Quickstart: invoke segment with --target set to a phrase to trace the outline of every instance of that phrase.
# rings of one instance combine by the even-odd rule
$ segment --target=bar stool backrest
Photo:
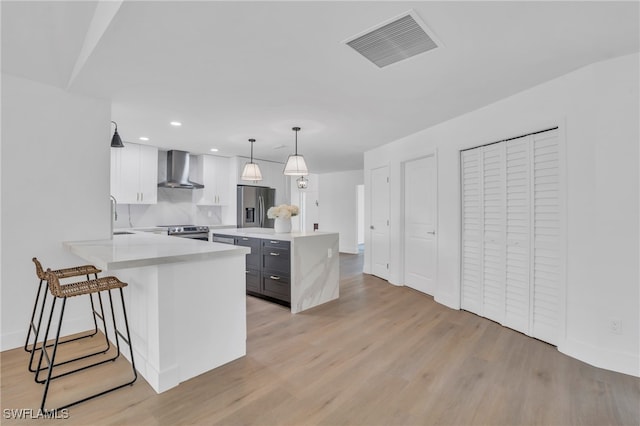
[[[41,280],[46,280],[46,275],[41,264],[38,260],[38,259],[34,257],[32,260],[34,263],[35,264],[37,277]]]
[[[65,297],[61,289],[61,286],[57,275],[52,272],[50,268],[47,269],[45,276],[48,283],[49,289],[53,296],[58,297]]]

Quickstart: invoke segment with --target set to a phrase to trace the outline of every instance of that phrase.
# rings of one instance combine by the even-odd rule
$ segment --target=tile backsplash
[[[185,224],[208,225],[217,225],[222,224],[222,209],[228,207],[214,206],[197,206],[193,201],[193,190],[186,189],[158,188],[158,197],[157,204],[147,205],[130,204],[126,205],[119,204],[117,208],[118,219],[115,223],[115,228],[140,227],[151,227],[161,225],[181,225]]]

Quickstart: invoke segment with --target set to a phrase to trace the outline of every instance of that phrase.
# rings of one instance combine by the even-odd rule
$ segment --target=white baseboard
[[[638,353],[633,353],[613,351],[605,347],[596,346],[568,338],[563,344],[558,346],[559,351],[571,357],[579,360],[596,367],[618,372],[636,377],[640,377],[640,358]]]
[[[1,336],[0,351],[10,350],[24,346],[28,329],[26,324],[25,329],[6,333]],[[61,335],[65,336],[90,330],[94,328],[90,319],[83,318],[69,319],[65,318]],[[54,335],[50,330],[50,337]],[[44,334],[44,329],[40,331]],[[52,328],[54,327],[52,323]]]

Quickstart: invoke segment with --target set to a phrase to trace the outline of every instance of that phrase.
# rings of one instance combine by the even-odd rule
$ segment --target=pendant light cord
[[[251,148],[250,153],[251,151],[250,158],[250,163],[253,164],[253,145],[255,141],[255,139],[249,139],[249,141],[251,144]]]
[[[294,127],[291,129],[295,131],[295,156],[297,156],[297,135],[299,130],[301,130],[301,128],[299,127]]]

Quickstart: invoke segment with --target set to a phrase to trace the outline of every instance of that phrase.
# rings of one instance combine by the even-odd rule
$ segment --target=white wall
[[[339,242],[340,252],[358,254],[358,234],[357,207],[358,203],[357,186],[364,183],[364,175],[362,170],[320,174],[320,187],[319,230],[326,232],[340,232]]]
[[[400,234],[401,211],[400,206],[401,162],[437,151],[438,165],[438,236],[439,240],[437,301],[456,309],[460,307],[460,205],[459,150],[559,125],[566,147],[567,221],[566,303],[565,332],[558,347],[560,351],[597,366],[640,376],[639,275],[639,115],[639,54],[634,54],[591,65],[470,113],[365,153],[365,184],[369,186],[371,169],[384,165],[390,165],[391,242],[390,283],[403,283]],[[611,318],[622,320],[622,334],[614,334],[608,329]],[[365,250],[365,271],[370,271],[369,250]],[[370,245],[368,231],[365,236],[365,244]],[[371,217],[366,214],[367,229]],[[370,208],[366,199],[366,211]]]
[[[110,228],[110,208],[109,191],[111,123],[110,103],[104,100],[74,95],[53,87],[8,75],[2,73],[2,225],[1,317],[2,351],[23,345],[38,283],[31,257],[38,257],[45,267],[58,268],[87,263],[62,249],[61,241],[109,238]],[[90,328],[88,301],[81,297],[70,299],[66,315],[67,332],[75,332]]]

